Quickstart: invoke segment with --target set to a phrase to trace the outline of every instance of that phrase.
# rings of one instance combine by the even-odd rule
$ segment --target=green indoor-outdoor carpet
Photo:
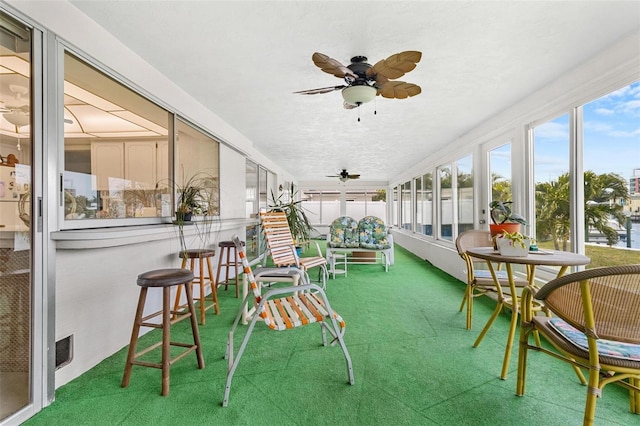
[[[234,377],[228,407],[221,406],[228,362],[223,359],[228,331],[240,304],[233,288],[219,290],[220,315],[208,310],[206,325],[200,327],[206,366],[202,371],[197,368],[195,354],[191,354],[172,365],[170,396],[160,397],[161,370],[134,366],[129,388],[120,388],[126,355],[126,347],[80,377],[57,389],[55,402],[28,421],[27,425],[187,425],[193,424],[254,425],[581,425],[586,391],[567,364],[538,353],[530,353],[525,397],[515,397],[517,354],[517,341],[514,346],[508,378],[503,381],[499,379],[509,319],[507,314],[500,315],[479,347],[471,346],[496,304],[487,298],[476,298],[472,330],[465,330],[465,313],[458,310],[465,287],[463,283],[396,245],[394,264],[386,274],[382,265],[348,265],[348,277],[339,276],[327,282],[327,294],[334,308],[347,321],[345,340],[353,361],[355,385],[348,385],[345,360],[339,347],[322,347],[320,328],[316,324],[298,329],[275,332],[258,323]],[[640,424],[640,416],[630,414],[627,391],[610,384],[597,404],[596,425],[621,425]],[[172,340],[189,342],[191,338],[189,322],[184,321],[172,327]],[[155,330],[142,337],[140,346],[159,340],[160,332]],[[236,337],[236,349],[241,342],[241,327]]]

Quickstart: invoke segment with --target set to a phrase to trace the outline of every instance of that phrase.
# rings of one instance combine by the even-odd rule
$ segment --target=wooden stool
[[[138,276],[137,285],[141,287],[137,309],[121,387],[128,387],[133,365],[137,365],[162,369],[162,396],[167,396],[169,392],[169,377],[170,367],[174,362],[195,350],[199,369],[204,369],[204,363],[193,301],[191,284],[193,280],[193,273],[188,270],[176,268],[149,271]],[[170,309],[171,287],[177,285],[179,289],[184,285],[187,298],[188,312],[181,314],[174,320],[170,319],[172,313]],[[194,344],[171,342],[170,326],[187,318],[190,318]],[[152,345],[136,353],[139,331],[141,326],[157,328],[162,329],[162,341]],[[162,288],[163,294],[163,305],[162,310],[143,317],[144,310],[148,287]],[[162,358],[161,363],[154,363],[137,359],[147,353],[162,346]],[[171,359],[170,346],[178,346],[186,349]],[[148,320],[162,314],[162,324],[148,322]]]
[[[210,249],[195,249],[193,250],[187,250],[179,252],[179,257],[182,258],[181,268],[185,269],[188,258],[190,262],[189,270],[195,274],[195,261],[198,260],[199,266],[199,272],[198,276],[194,276],[191,286],[192,288],[194,283],[200,286],[199,301],[200,318],[199,323],[205,325],[205,312],[214,306],[216,315],[219,315],[219,310],[217,294],[217,288],[214,281],[212,283],[213,271],[211,262],[211,258],[215,256],[215,251]],[[178,311],[183,310],[187,305],[180,305],[181,297],[181,287],[178,287],[174,304],[174,312],[173,317],[174,319]],[[206,305],[206,292],[205,294],[206,285],[210,285],[212,296],[212,304]],[[205,276],[204,271],[205,261],[208,269],[208,275]]]
[[[236,291],[236,298],[239,298],[239,279],[241,268],[237,255],[237,251],[233,241],[221,241],[218,245],[220,248],[220,255],[217,268],[216,279],[217,286],[225,285],[225,290],[227,290],[229,285],[235,285]],[[231,282],[229,276],[229,272],[232,265],[235,269],[235,273],[234,282]],[[220,281],[220,274],[223,266],[225,267],[225,280]],[[245,244],[243,241],[242,243],[243,247]],[[226,255],[226,261],[225,258],[225,253]]]

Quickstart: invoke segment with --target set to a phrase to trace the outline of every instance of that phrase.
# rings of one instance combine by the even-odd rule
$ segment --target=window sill
[[[89,249],[113,247],[174,238],[178,238],[177,226],[170,223],[162,223],[164,224],[129,226],[95,229],[67,230],[51,232],[51,239],[56,242],[56,249]],[[210,227],[210,232],[214,233],[227,230],[235,229],[257,223],[256,219],[235,218],[235,219],[214,220]],[[188,226],[183,228],[186,236],[197,234],[203,227],[193,226]]]

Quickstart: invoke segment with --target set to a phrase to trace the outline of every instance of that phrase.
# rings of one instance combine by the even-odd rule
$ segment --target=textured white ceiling
[[[323,180],[345,168],[360,175],[362,180],[386,181],[415,164],[526,95],[538,89],[640,27],[640,3],[636,1],[410,1],[70,1],[170,79],[252,141],[255,147],[302,181]],[[355,110],[344,110],[340,92],[307,96],[291,94],[295,91],[343,84],[341,80],[319,70],[310,59],[316,50],[349,65],[352,56],[365,55],[371,64],[403,50],[418,50],[424,54],[416,69],[399,79],[421,85],[422,94],[405,100],[380,98]]]

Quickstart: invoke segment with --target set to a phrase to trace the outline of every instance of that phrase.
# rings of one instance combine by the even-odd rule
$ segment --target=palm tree
[[[492,201],[502,201],[504,202],[512,199],[511,181],[496,173],[492,173],[491,179],[492,185],[491,184],[492,192]]]
[[[609,173],[598,175],[591,171],[587,171],[584,175],[585,189],[585,230],[592,228],[606,236],[608,245],[614,245],[619,238],[615,229],[610,226],[609,220],[612,218],[622,224],[625,219],[621,201],[630,199],[625,180],[617,174]],[[569,173],[559,176],[557,181],[544,182],[536,184],[536,237],[538,241],[553,241],[555,250],[567,250],[570,234]]]
[[[553,241],[555,250],[566,250],[570,232],[569,185],[568,173],[559,177],[557,181],[538,183],[536,186],[536,239],[539,241]]]
[[[624,225],[625,217],[623,211],[623,206],[620,202],[621,200],[628,201],[629,197],[628,189],[624,178],[614,173],[609,173],[598,175],[591,171],[587,171],[584,176],[585,190],[585,226],[587,231],[586,235],[588,236],[588,230],[592,228],[605,235],[608,244],[612,245],[616,243],[619,237],[615,229],[610,226],[610,219],[616,220],[620,225]]]

